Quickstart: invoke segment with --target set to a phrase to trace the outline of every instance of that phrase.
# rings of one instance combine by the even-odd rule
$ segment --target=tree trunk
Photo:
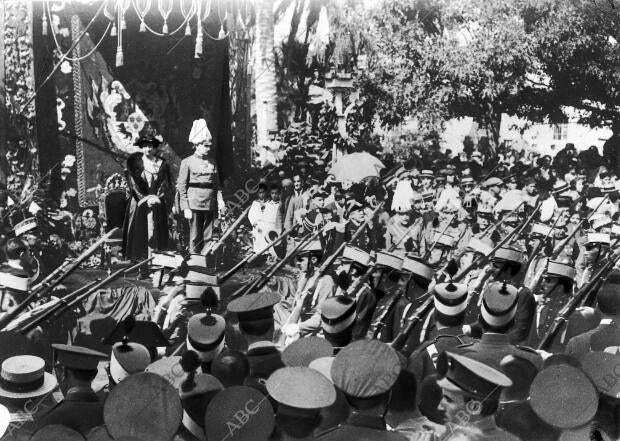
[[[269,142],[269,130],[277,130],[277,97],[274,48],[274,0],[256,0],[256,31],[254,65],[255,97],[256,121],[257,147],[260,151]]]

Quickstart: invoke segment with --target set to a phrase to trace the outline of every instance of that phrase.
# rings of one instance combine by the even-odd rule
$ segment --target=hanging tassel
[[[48,34],[48,20],[46,14],[44,13],[42,17],[42,34],[43,36],[47,36]]]
[[[124,57],[122,48],[118,47],[120,48],[117,48],[116,57],[116,67],[119,67],[124,65]]]
[[[188,22],[185,29],[185,36],[191,36],[191,30],[190,23]]]
[[[195,47],[195,59],[199,59],[202,54],[203,38],[202,20],[201,17],[202,13],[201,11],[202,5],[202,1],[198,0],[196,7],[197,12],[196,15],[196,25],[197,33]]]
[[[225,38],[226,34],[224,30],[223,26],[222,26],[219,31],[218,36],[219,39],[221,39]]]
[[[112,26],[111,33],[109,34],[113,37],[116,37],[118,35],[117,32],[117,28],[115,22]]]
[[[144,20],[142,20],[140,25],[139,32],[146,32],[146,26]]]
[[[125,19],[123,16],[122,20],[121,27],[122,30],[126,30],[127,28]]]
[[[119,6],[117,18],[118,22],[118,33],[117,42],[116,63],[116,67],[123,66],[124,62],[123,49],[123,37],[122,24],[124,20],[124,11],[122,13],[120,1]]]
[[[203,39],[203,35],[201,29],[199,27],[196,39],[195,52],[195,58],[198,59],[202,55]]]
[[[167,35],[169,32],[167,20],[172,12],[173,6],[173,0],[159,0],[158,5],[158,9],[164,21],[162,33]]]

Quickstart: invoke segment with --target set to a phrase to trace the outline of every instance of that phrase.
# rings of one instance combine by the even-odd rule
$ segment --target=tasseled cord
[[[203,52],[203,35],[201,18],[202,14],[202,2],[199,1],[197,4],[197,8],[196,19],[197,20],[196,25],[197,32],[195,46],[195,59],[199,59]]]
[[[48,34],[48,20],[46,12],[44,10],[42,18],[42,34],[43,36],[47,36]]]
[[[120,7],[121,2],[119,2],[119,6],[117,15],[118,25],[117,51],[116,54],[116,64],[115,62],[116,67],[124,66],[124,59],[122,43],[123,31],[122,25],[123,17],[122,19],[121,5]]]

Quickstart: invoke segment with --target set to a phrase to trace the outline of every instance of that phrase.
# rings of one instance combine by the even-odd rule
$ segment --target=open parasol
[[[366,152],[359,152],[346,155],[339,159],[332,167],[329,173],[335,176],[337,182],[343,182],[347,181],[357,183],[368,177],[378,177],[380,172],[385,166],[379,159]]]

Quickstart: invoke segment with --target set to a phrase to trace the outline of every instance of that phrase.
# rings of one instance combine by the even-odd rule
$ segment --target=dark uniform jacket
[[[523,343],[527,340],[536,312],[536,302],[530,289],[526,287],[521,287],[518,292],[517,309],[514,325],[512,327],[509,332],[510,340],[513,344],[519,344]]]
[[[439,354],[446,351],[451,351],[456,347],[473,343],[473,339],[463,334],[461,325],[456,327],[442,328],[436,331],[436,335],[434,339],[426,341],[410,356],[407,365],[407,369],[416,375],[416,379],[420,382],[428,376],[437,372],[436,367],[436,359]]]
[[[73,388],[68,391],[65,399],[53,408],[41,418],[37,425],[38,428],[53,424],[61,424],[81,433],[84,436],[93,428],[104,424],[103,415],[103,401],[101,401],[95,392],[90,389]]]
[[[578,358],[592,351],[601,351],[610,350],[614,353],[617,353],[620,342],[620,325],[605,319],[597,327],[589,331],[574,337],[568,342],[565,352],[568,354]]]
[[[471,358],[484,363],[496,369],[501,370],[500,363],[503,358],[508,355],[515,355],[530,361],[539,369],[542,364],[542,358],[537,352],[530,348],[511,344],[508,335],[488,332],[483,334],[480,340],[472,343],[459,346],[453,349],[454,353],[465,355]]]
[[[554,441],[558,439],[561,429],[555,428],[544,422],[534,411],[531,407],[529,400],[522,401],[513,401],[500,404],[499,408],[495,415],[495,421],[498,427],[511,433],[517,436],[523,441]]]
[[[321,435],[316,438],[317,441],[404,441],[407,439],[397,433],[388,431],[386,427],[384,419],[379,417],[372,417],[358,414],[353,412],[345,423],[336,428]]]

